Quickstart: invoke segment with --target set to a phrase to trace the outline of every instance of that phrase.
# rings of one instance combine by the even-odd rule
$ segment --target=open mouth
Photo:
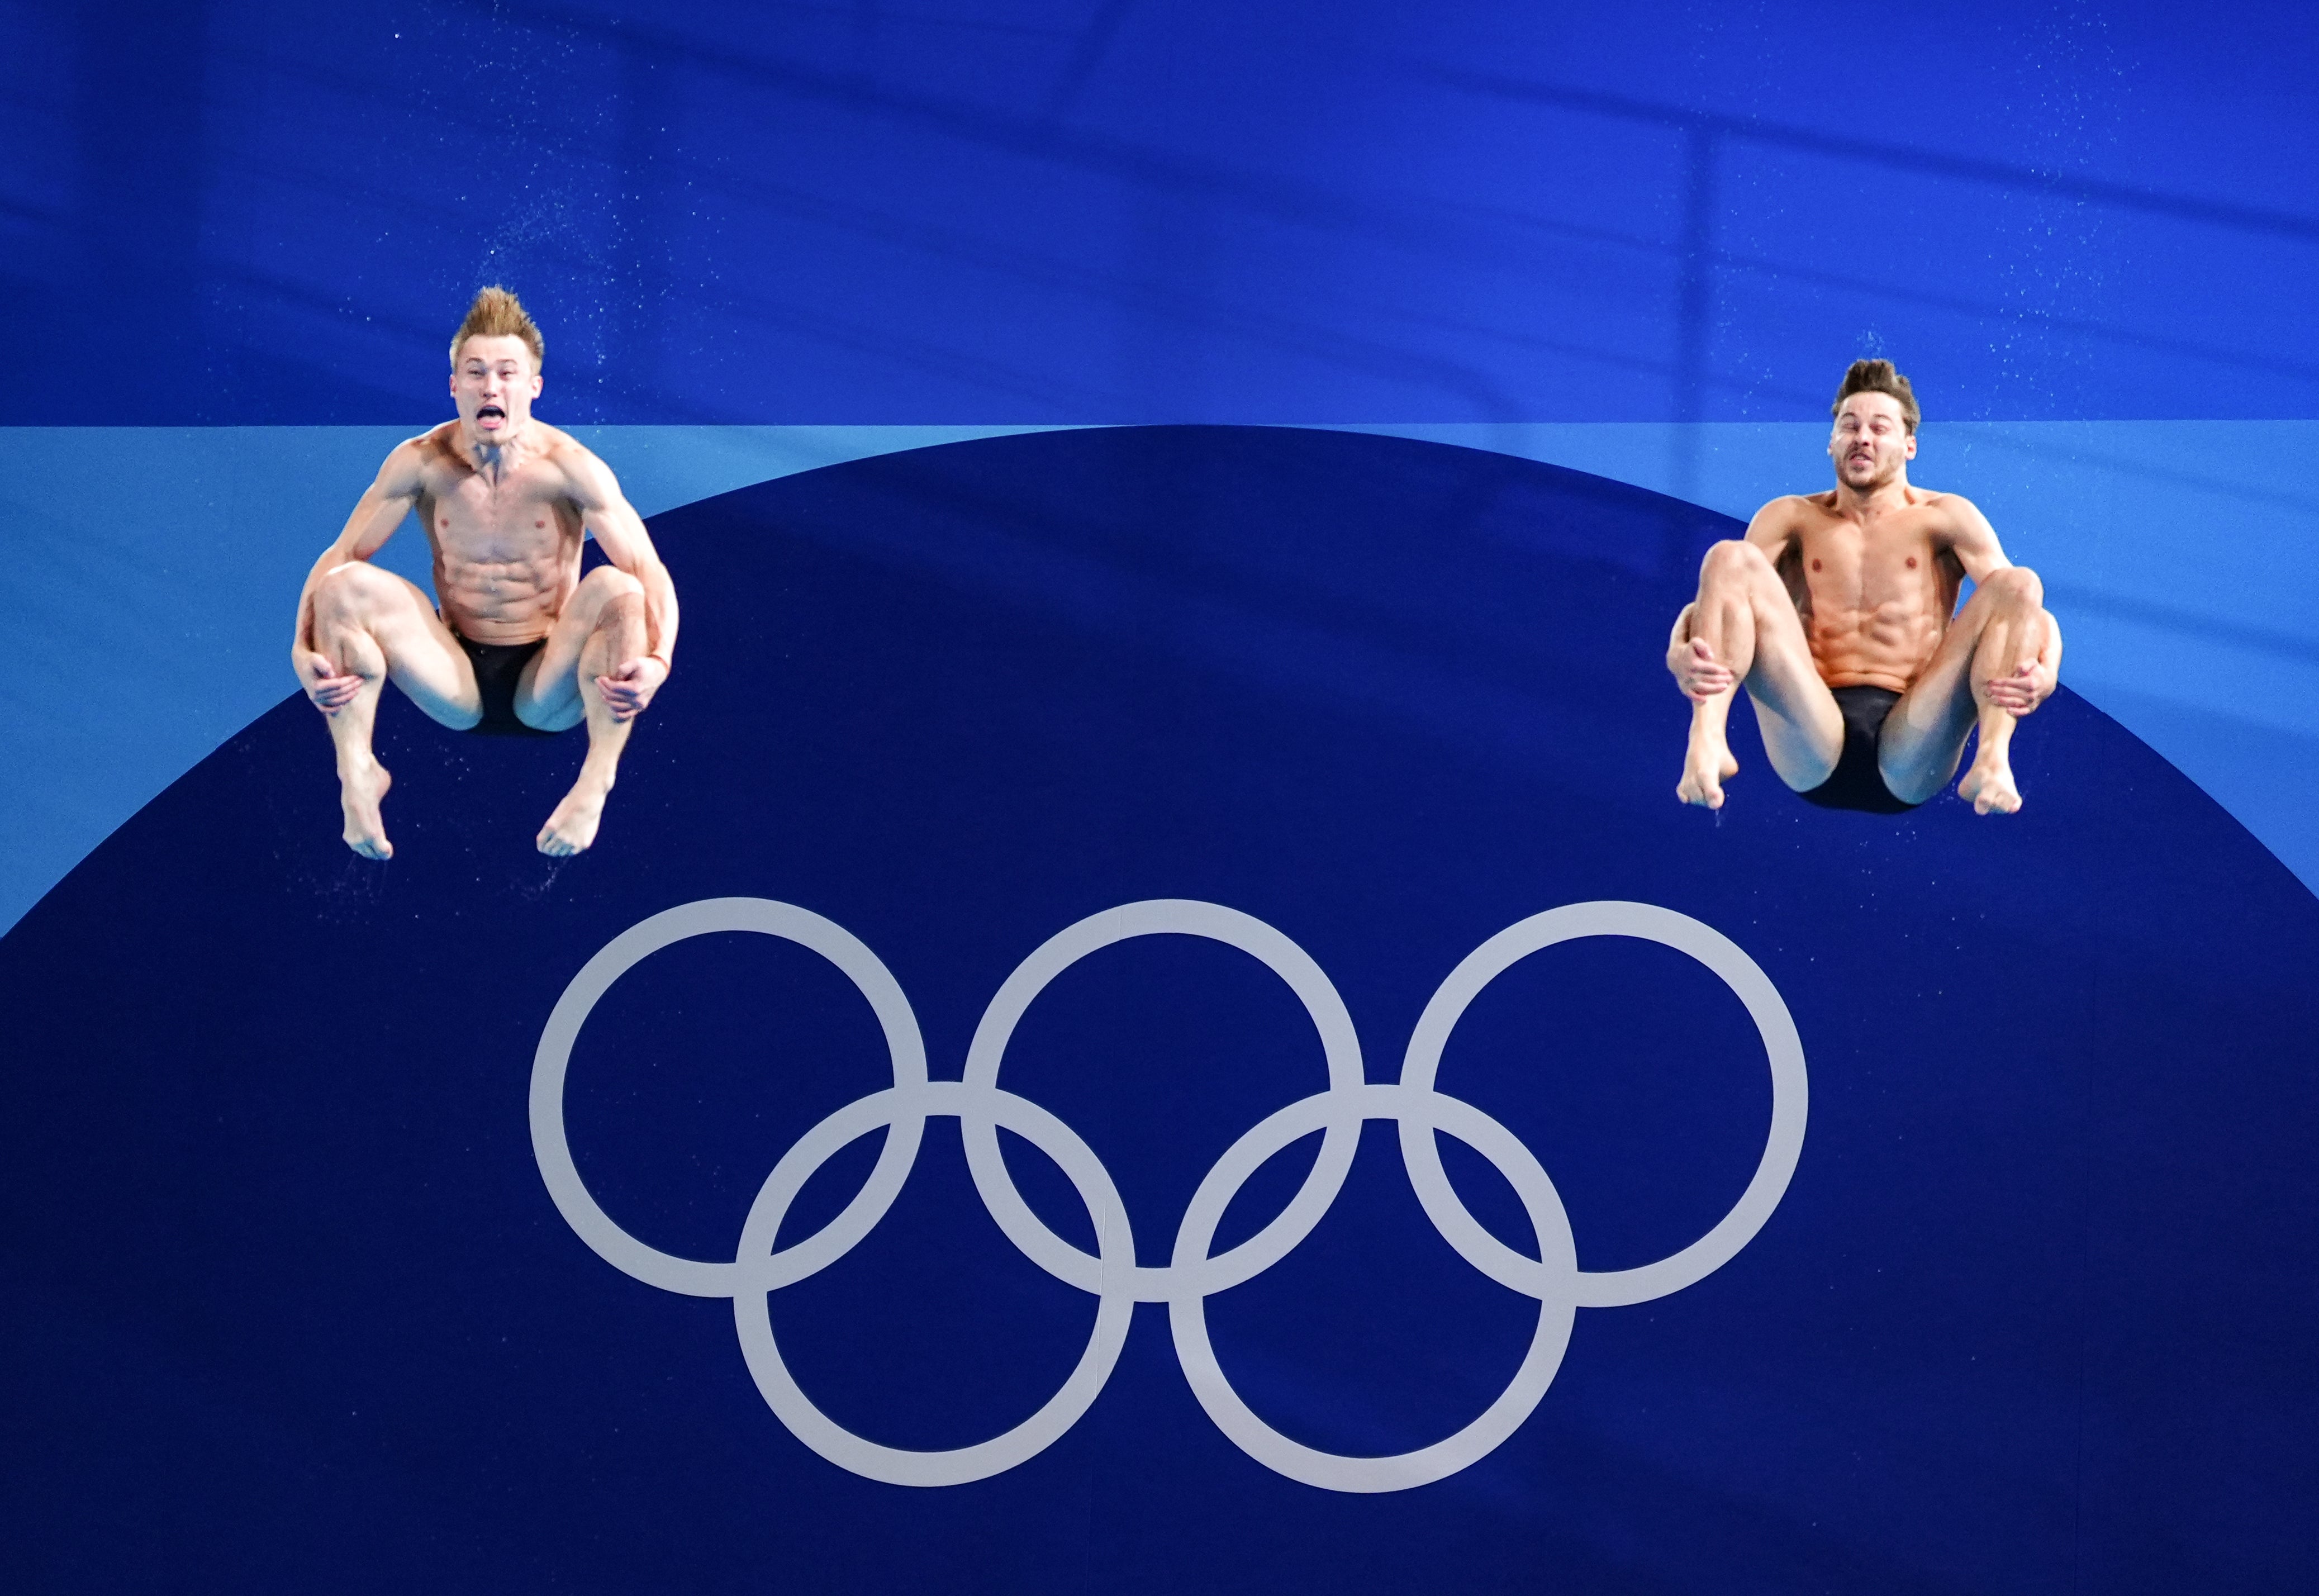
[[[484,405],[476,411],[476,419],[479,423],[487,420],[505,420],[505,413],[501,407],[494,405]]]

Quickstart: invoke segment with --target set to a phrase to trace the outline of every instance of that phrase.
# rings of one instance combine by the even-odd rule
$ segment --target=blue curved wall
[[[756,1588],[1501,1590],[2284,1589],[2308,1573],[2311,1288],[2291,1269],[2319,1215],[2305,1173],[2319,904],[2205,796],[2080,698],[2062,695],[2021,738],[2030,809],[1997,829],[1952,797],[1899,820],[1815,811],[1765,779],[1759,748],[1720,823],[1664,800],[1665,747],[1684,719],[1647,669],[1716,516],[1593,477],[1426,443],[1270,429],[1157,428],[974,442],[799,474],[662,517],[654,528],[692,604],[685,677],[637,739],[599,848],[559,865],[529,846],[571,764],[537,744],[456,737],[389,700],[382,753],[397,776],[393,870],[345,856],[311,712],[288,702],[231,741],[106,843],[0,944],[0,999],[50,1067],[10,1071],[5,1159],[16,1413],[45,1462],[11,1497],[13,1555],[32,1588],[131,1589],[192,1561],[221,1589]],[[1375,1497],[1294,1483],[1242,1456],[1195,1406],[1157,1304],[1139,1315],[1096,1406],[1035,1457],[979,1483],[919,1491],[863,1480],[801,1446],[753,1391],[726,1304],[654,1291],[599,1261],[550,1204],[527,1131],[528,1065],[564,985],[618,933],[672,905],[735,894],[798,903],[857,935],[895,974],[942,1080],[1016,961],[1078,918],[1145,897],[1202,898],[1258,917],[1305,949],[1348,1005],[1370,1081],[1390,1081],[1427,996],[1484,939],[1543,908],[1612,898],[1671,908],[1730,937],[1778,989],[1809,1061],[1809,1125],[1794,1177],[1759,1235],[1702,1282],[1637,1307],[1582,1309],[1560,1372],[1512,1439],[1434,1485]],[[1584,1269],[1638,1267],[1705,1232],[1750,1179],[1773,1111],[1764,1041],[1716,977],[1669,948],[1613,937],[1549,948],[1491,982],[1451,1035],[1441,1085],[1520,1137],[1561,1194]],[[870,1011],[826,962],[773,939],[724,934],[656,952],[612,987],[578,1037],[563,1111],[580,1174],[617,1223],[680,1257],[730,1259],[759,1183],[812,1123],[891,1078]],[[1463,1265],[1418,1211],[1388,1124],[1375,1124],[1321,1227],[1276,1267],[1207,1303],[1218,1357],[1256,1412],[1308,1447],[1374,1456],[1437,1441],[1482,1410],[1512,1375],[1537,1308]],[[1090,1303],[1009,1247],[967,1178],[953,1123],[934,1121],[898,1204],[843,1260],[771,1298],[784,1357],[836,1421],[883,1446],[939,1450],[996,1436],[1043,1402],[1085,1344]],[[1242,1132],[1323,1084],[1314,1029],[1280,980],[1226,946],[1158,936],[1095,954],[1033,1001],[1005,1059],[1005,1083],[1084,1137],[1122,1192],[1141,1262],[1160,1265],[1193,1187]],[[1489,1163],[1452,1154],[1451,1179],[1507,1244],[1540,1256]],[[804,1190],[790,1240],[834,1215],[867,1173],[873,1134]],[[1058,1174],[1012,1141],[1017,1178],[1059,1234],[1095,1245]],[[1228,1245],[1286,1202],[1310,1141],[1268,1168],[1225,1219]]]
[[[19,678],[0,709],[0,897],[8,1411],[33,1469],[6,1506],[0,1566],[28,1589],[949,1588],[2279,1591],[2309,1583],[2311,960],[2319,881],[2319,392],[2306,294],[2319,239],[2303,10],[1950,5],[1840,23],[1804,8],[1047,5],[954,7],[14,6],[0,12],[0,546]],[[654,1292],[597,1258],[550,1203],[526,1127],[526,1072],[556,995],[618,933],[680,902],[739,894],[803,905],[849,930],[893,968],[944,1080],[1008,969],[1080,916],[1143,897],[1213,899],[1293,937],[1343,994],[1375,1082],[1389,1081],[1426,996],[1485,937],[1557,904],[1629,898],[1694,916],[1760,964],[1795,1017],[1813,1087],[1801,1162],[1760,1234],[1706,1279],[1649,1304],[1581,1309],[1551,1388],[1505,1444],[1436,1484],[1377,1497],[1315,1491],[1252,1461],[1195,1402],[1155,1303],[1086,1417],[1022,1466],[974,1484],[909,1492],[825,1462],[764,1405],[722,1305]],[[598,852],[558,870],[524,852],[569,764],[386,714],[398,860],[380,873],[339,851],[320,737],[281,668],[289,596],[387,446],[439,417],[442,346],[465,296],[492,279],[518,286],[548,329],[548,418],[583,431],[650,515],[687,599],[684,669],[637,743]],[[1928,410],[1918,480],[1974,495],[2064,619],[2069,686],[2019,740],[2030,808],[1999,827],[1944,801],[1895,824],[1806,810],[1749,764],[1719,823],[1668,798],[1683,711],[1656,663],[1699,548],[1766,497],[1823,481],[1824,396],[1845,359],[1881,352],[1914,374]],[[1550,949],[1501,977],[1457,1031],[1443,1080],[1521,1139],[1567,1204],[1583,1269],[1630,1267],[1699,1234],[1745,1185],[1770,1111],[1762,1046],[1715,978],[1664,948],[1603,941]],[[613,989],[573,1057],[572,1143],[609,1210],[659,1248],[725,1258],[771,1162],[884,1069],[861,1002],[808,953],[729,935],[657,953]],[[1220,1360],[1258,1412],[1307,1446],[1378,1454],[1446,1435],[1503,1385],[1538,1310],[1458,1263],[1413,1203],[1387,1124],[1371,1124],[1346,1188],[1303,1248],[1210,1306]],[[1006,1245],[938,1119],[900,1203],[852,1256],[772,1299],[807,1390],[889,1445],[961,1445],[1029,1412],[1076,1357],[1092,1307]],[[1164,936],[1097,954],[1033,1005],[1007,1076],[1099,1153],[1155,1266],[1199,1177],[1247,1127],[1321,1081],[1312,1030],[1276,981],[1230,951]],[[1524,1247],[1513,1195],[1453,1148],[1449,1176],[1486,1224]],[[1068,1185],[1015,1144],[1033,1205],[1075,1237]],[[871,1162],[862,1144],[799,1200],[826,1216]],[[1238,1234],[1295,1186],[1294,1152],[1252,1186]]]

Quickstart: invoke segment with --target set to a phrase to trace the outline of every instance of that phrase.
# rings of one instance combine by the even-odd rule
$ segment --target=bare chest
[[[1794,550],[1794,583],[1807,591],[1812,611],[1825,620],[1847,617],[1904,619],[1945,613],[1943,593],[1954,600],[1956,562],[1936,539],[1930,518],[1901,513],[1864,524],[1833,516],[1804,527]]]
[[[519,565],[555,561],[581,537],[581,518],[576,507],[564,495],[559,474],[545,469],[520,467],[496,477],[456,465],[433,472],[417,507],[440,558],[456,564]]]

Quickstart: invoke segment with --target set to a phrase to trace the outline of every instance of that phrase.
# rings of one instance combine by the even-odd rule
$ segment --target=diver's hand
[[[2019,718],[2033,713],[2053,691],[2057,681],[2053,672],[2041,660],[2020,666],[2012,676],[1994,678],[1986,686],[1989,704]]]
[[[669,669],[657,655],[646,654],[626,661],[609,675],[599,675],[593,679],[616,722],[631,720],[649,706],[659,686],[667,679]]]
[[[321,654],[307,649],[293,651],[293,668],[309,699],[321,713],[331,714],[351,703],[363,685],[363,677],[339,673],[336,663]]]
[[[1667,663],[1683,694],[1696,701],[1704,701],[1731,690],[1737,681],[1732,671],[1716,660],[1704,642],[1695,637],[1670,647]]]

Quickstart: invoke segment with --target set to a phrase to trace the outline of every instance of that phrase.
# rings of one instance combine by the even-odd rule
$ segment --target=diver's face
[[[542,391],[542,377],[533,365],[530,351],[519,337],[476,335],[465,340],[449,382],[464,436],[469,443],[497,446],[516,436],[528,421],[531,403]]]
[[[1836,418],[1828,448],[1840,482],[1858,491],[1870,491],[1900,479],[1916,451],[1916,437],[1908,431],[1899,400],[1887,393],[1862,392],[1846,397]]]

